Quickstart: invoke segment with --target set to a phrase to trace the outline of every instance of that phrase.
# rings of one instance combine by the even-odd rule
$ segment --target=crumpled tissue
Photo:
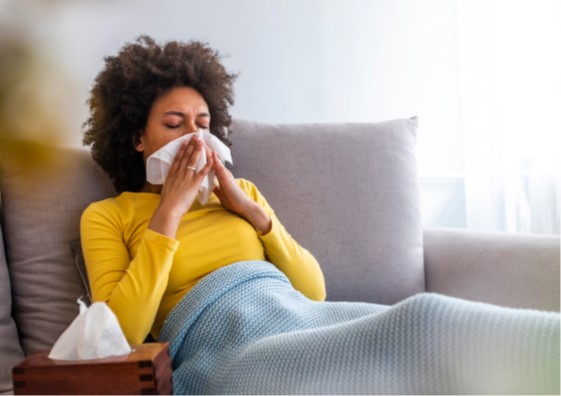
[[[147,181],[152,184],[157,185],[163,184],[178,151],[182,143],[196,135],[210,148],[216,151],[218,158],[223,162],[228,162],[233,164],[230,149],[215,136],[205,130],[200,129],[196,132],[187,134],[173,140],[162,147],[147,158],[146,169]],[[199,201],[203,206],[208,202],[208,198],[210,194],[214,189],[216,183],[214,171],[212,169],[202,181],[199,191]],[[198,163],[195,167],[197,172],[201,170],[207,163],[206,152],[204,149]]]
[[[130,353],[131,349],[124,335],[117,318],[105,302],[96,302],[88,307],[79,299],[80,313],[58,339],[51,350],[49,356],[50,359],[70,360],[97,359],[112,356],[118,356]]]

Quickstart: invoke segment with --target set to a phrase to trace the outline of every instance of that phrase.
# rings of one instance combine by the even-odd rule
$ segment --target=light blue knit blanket
[[[293,289],[288,279],[274,265],[261,261],[235,263],[213,272],[198,283],[168,316],[161,333],[161,341],[169,341],[173,367],[174,394],[430,394],[525,393],[536,394],[559,393],[560,315],[555,313],[510,309],[431,294],[419,294],[391,307],[364,303],[314,302]]]

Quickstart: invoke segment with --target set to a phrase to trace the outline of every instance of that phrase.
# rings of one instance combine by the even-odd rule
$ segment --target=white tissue
[[[218,158],[223,162],[233,163],[229,148],[216,137],[207,131],[200,129],[196,132],[187,134],[173,140],[155,152],[147,158],[146,169],[147,181],[152,184],[157,185],[163,184],[166,178],[175,157],[183,142],[190,139],[197,134],[200,139],[203,140],[208,147],[216,151]],[[214,190],[215,182],[215,175],[212,169],[202,181],[199,191],[199,200],[202,205],[206,204],[210,193]],[[196,168],[197,173],[207,164],[206,151],[203,150]]]
[[[80,313],[58,339],[52,349],[49,355],[50,359],[71,360],[94,359],[107,357],[124,355],[130,353],[131,349],[126,339],[115,315],[105,303],[99,302],[93,303],[88,309],[82,301],[78,300],[80,307]]]

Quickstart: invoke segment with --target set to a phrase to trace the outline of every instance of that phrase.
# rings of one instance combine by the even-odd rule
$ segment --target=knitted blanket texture
[[[413,296],[393,306],[351,302],[317,302],[310,300],[294,289],[285,275],[272,264],[262,261],[250,261],[231,264],[212,273],[199,282],[168,315],[161,333],[160,341],[169,341],[173,367],[174,394],[559,394],[560,317],[558,313],[506,308],[427,293]]]

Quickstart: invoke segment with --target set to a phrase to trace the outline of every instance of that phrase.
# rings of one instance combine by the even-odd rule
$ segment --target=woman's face
[[[150,111],[145,129],[140,137],[140,142],[136,144],[135,149],[143,154],[144,162],[153,153],[169,142],[183,135],[197,131],[198,128],[208,129],[210,124],[210,115],[208,107],[204,99],[195,89],[188,87],[177,87],[171,89],[156,99]]]

